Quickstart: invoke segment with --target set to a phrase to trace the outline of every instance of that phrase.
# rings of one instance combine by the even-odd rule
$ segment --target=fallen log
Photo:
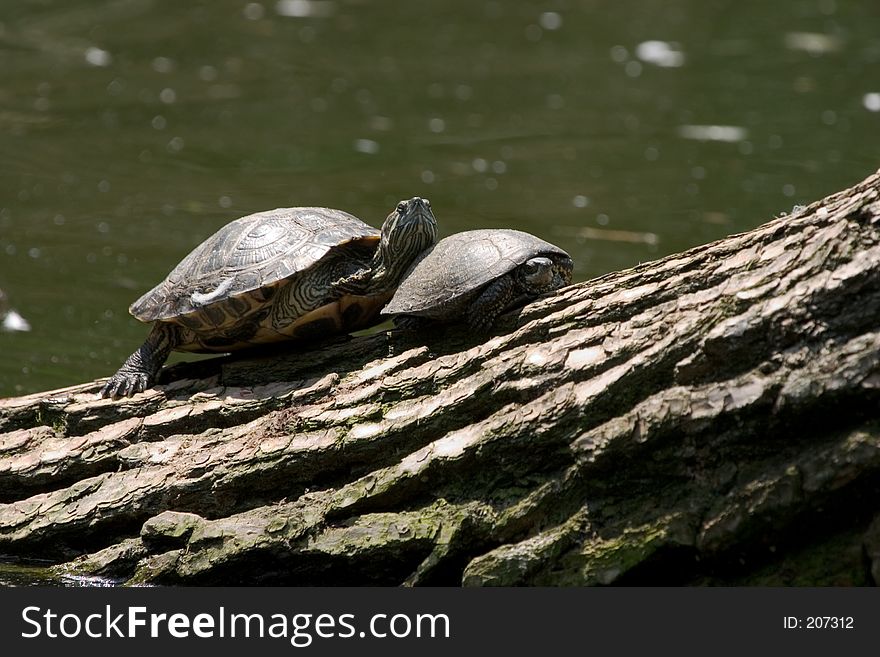
[[[880,571],[880,172],[857,185],[740,235],[560,290],[502,318],[496,333],[486,340],[454,326],[413,332],[389,331],[319,346],[216,359],[165,369],[163,384],[128,400],[96,400],[102,381],[0,401],[0,553],[24,559],[47,558],[58,575],[102,575],[130,583],[201,584],[587,585],[592,584],[876,584]]]

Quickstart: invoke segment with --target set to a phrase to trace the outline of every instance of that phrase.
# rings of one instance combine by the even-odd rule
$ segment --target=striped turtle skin
[[[151,386],[171,350],[194,352],[229,352],[253,346],[287,340],[308,340],[364,328],[376,322],[382,305],[391,297],[403,273],[421,253],[437,241],[437,226],[428,200],[416,197],[400,203],[384,222],[381,232],[342,210],[313,207],[283,208],[249,215],[227,224],[188,254],[163,281],[132,304],[129,311],[136,319],[154,324],[145,342],[102,387],[99,397],[130,396]]]

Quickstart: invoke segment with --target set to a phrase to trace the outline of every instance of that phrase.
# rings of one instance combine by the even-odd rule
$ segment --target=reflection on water
[[[527,230],[561,245],[574,256],[578,281],[737,232],[859,180],[878,167],[880,104],[880,17],[874,0],[708,1],[560,0],[537,3],[461,0],[413,3],[294,0],[224,3],[159,0],[83,0],[74,4],[6,1],[0,22],[0,283],[33,330],[0,334],[0,396],[50,388],[110,374],[142,340],[145,328],[126,315],[129,303],[164,277],[183,255],[225,222],[251,212],[291,204],[341,207],[378,226],[398,198],[429,196],[444,235],[464,229],[507,226]]]
[[[679,67],[684,65],[685,61],[685,56],[677,44],[671,44],[664,41],[654,40],[648,40],[637,45],[636,52],[636,56],[642,61],[662,67]]]
[[[678,127],[678,135],[684,138],[705,141],[734,142],[744,142],[748,135],[748,130],[741,126],[713,125],[683,125]]]
[[[9,332],[16,331],[28,331],[32,328],[25,318],[20,315],[11,305],[4,291],[0,288],[0,331],[5,331]]]

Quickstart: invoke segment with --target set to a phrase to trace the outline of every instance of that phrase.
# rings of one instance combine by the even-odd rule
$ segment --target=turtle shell
[[[553,259],[570,259],[565,251],[528,233],[510,229],[480,229],[457,233],[441,240],[408,271],[389,304],[382,310],[382,314],[418,315],[441,318],[450,310],[491,282],[509,273],[533,257],[543,256]]]
[[[374,248],[379,242],[379,231],[347,213],[335,209],[311,207],[298,207],[259,212],[230,222],[198,246],[175,267],[164,280],[130,306],[130,313],[143,322],[187,320],[182,322],[196,329],[200,317],[226,317],[219,324],[215,321],[205,323],[213,330],[218,330],[265,304],[271,296],[271,289],[299,274],[294,284],[304,286],[324,284],[310,279],[308,272],[328,255],[343,245],[357,243]],[[311,297],[321,297],[321,290],[309,290]]]

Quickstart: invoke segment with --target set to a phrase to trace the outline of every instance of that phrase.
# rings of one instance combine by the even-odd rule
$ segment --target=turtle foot
[[[151,378],[148,373],[141,371],[133,371],[122,368],[106,382],[98,394],[98,398],[111,398],[116,399],[122,397],[130,397],[137,393],[142,392],[148,388],[151,384]]]
[[[143,345],[137,350],[131,354],[119,370],[107,381],[98,394],[98,398],[111,398],[128,397],[143,391],[152,386],[161,367],[165,361],[173,345],[177,343],[177,332],[169,325],[158,321],[154,326]]]

